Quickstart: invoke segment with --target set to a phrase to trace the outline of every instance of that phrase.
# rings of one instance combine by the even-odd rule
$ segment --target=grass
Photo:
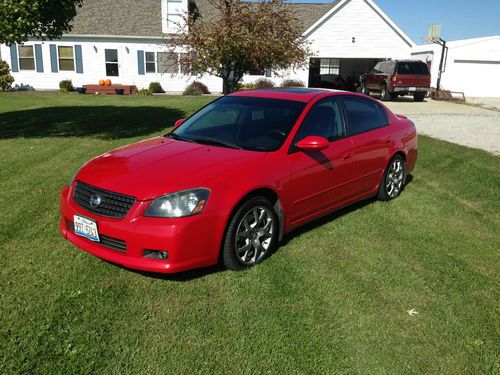
[[[38,373],[257,374],[434,374],[499,373],[500,159],[485,153],[420,136],[420,157],[413,179],[399,199],[390,203],[368,202],[327,217],[288,236],[276,254],[261,265],[241,274],[214,268],[172,276],[138,273],[109,264],[80,250],[62,239],[57,228],[59,190],[85,160],[109,149],[161,133],[177,119],[208,102],[210,98],[84,96],[34,93],[30,94],[0,94],[0,373]],[[407,311],[415,308],[419,315],[410,316]]]

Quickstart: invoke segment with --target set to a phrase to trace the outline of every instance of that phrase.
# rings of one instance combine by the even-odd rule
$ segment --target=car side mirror
[[[183,122],[184,124],[185,119],[180,119],[176,121],[174,125],[175,128],[179,127]]]
[[[309,136],[296,143],[296,145],[295,145],[299,150],[304,151],[318,151],[323,150],[328,148],[330,144],[328,140],[322,137],[316,136]]]

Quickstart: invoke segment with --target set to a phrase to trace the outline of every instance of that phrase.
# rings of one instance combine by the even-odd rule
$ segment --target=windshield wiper
[[[176,140],[188,142],[193,143],[195,142],[193,140],[182,137],[177,134],[173,133],[169,133],[164,136],[164,137]]]
[[[207,137],[196,137],[189,140],[191,141],[202,144],[207,144],[226,147],[229,148],[238,149],[242,150],[242,147],[238,146],[238,145],[213,138]]]

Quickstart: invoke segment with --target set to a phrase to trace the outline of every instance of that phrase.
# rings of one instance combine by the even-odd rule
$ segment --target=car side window
[[[381,63],[377,63],[374,68],[373,67],[372,73],[380,73],[381,71],[380,72],[381,67]]]
[[[295,143],[309,136],[319,136],[331,141],[345,136],[345,133],[338,100],[332,98],[328,98],[318,102],[312,107],[300,127],[295,138]]]
[[[372,100],[356,97],[344,97],[343,100],[344,105],[348,122],[349,131],[349,135],[354,135],[359,134],[376,129],[384,127],[388,125],[388,120],[386,112],[379,104]]]

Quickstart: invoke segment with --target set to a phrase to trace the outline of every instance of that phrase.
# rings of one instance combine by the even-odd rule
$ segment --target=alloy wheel
[[[270,247],[273,235],[274,225],[274,218],[273,214],[269,208],[262,206],[256,206],[249,210],[243,217],[238,225],[235,238],[235,250],[237,259],[244,265],[252,265],[260,262],[266,255]]]
[[[386,190],[387,194],[391,199],[397,197],[399,194],[403,185],[404,173],[404,167],[402,159],[396,159],[392,161],[392,162],[389,168],[386,179]]]

